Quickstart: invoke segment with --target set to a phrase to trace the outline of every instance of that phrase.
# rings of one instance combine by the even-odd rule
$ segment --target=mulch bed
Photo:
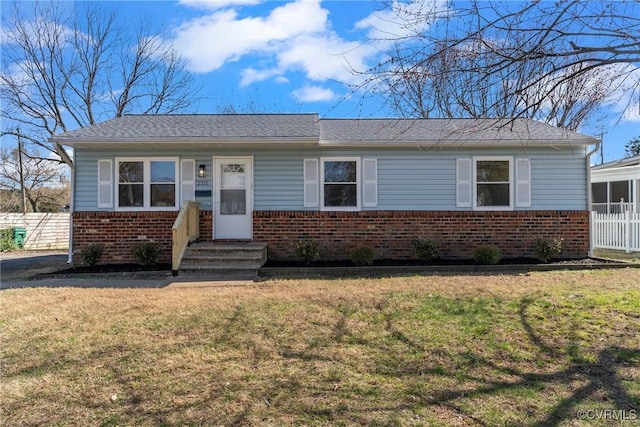
[[[130,263],[132,264],[110,264],[91,266],[79,266],[48,273],[42,273],[35,276],[37,278],[60,276],[68,276],[92,274],[147,273],[157,272],[166,273],[171,273],[171,264],[167,263],[146,266]],[[443,259],[427,262],[420,260],[398,260],[385,259],[374,261],[372,267],[402,267],[439,266],[443,267],[450,266],[474,266],[479,265],[470,259],[454,260]],[[300,261],[268,261],[263,268],[325,268],[358,268],[350,260],[335,260],[333,261],[318,261],[310,264]],[[612,264],[622,264],[615,261],[591,258],[560,260],[553,261],[544,265],[583,265],[588,266]],[[537,265],[541,263],[537,260],[529,258],[502,259],[498,265]]]
[[[372,266],[467,266],[479,265],[473,259],[440,259],[427,262],[420,260],[401,260],[383,259],[373,261]],[[349,260],[339,260],[335,261],[318,261],[310,263],[306,263],[301,261],[267,261],[264,267],[284,268],[289,267],[295,268],[314,267],[352,267],[355,265]],[[592,258],[585,258],[581,259],[574,259],[554,260],[547,265],[570,265],[619,264],[616,261]],[[542,263],[536,259],[529,258],[508,258],[500,261],[497,265],[537,265]]]

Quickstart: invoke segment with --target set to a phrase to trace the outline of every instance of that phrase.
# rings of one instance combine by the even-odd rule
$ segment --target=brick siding
[[[73,212],[73,234],[74,264],[81,265],[82,261],[80,254],[85,247],[92,243],[99,242],[106,246],[100,264],[112,263],[117,264],[136,262],[131,253],[134,246],[142,242],[156,242],[162,247],[159,262],[166,263],[171,263],[172,233],[171,229],[178,214],[178,211],[158,211],[156,212]],[[200,211],[200,219],[201,241],[211,241],[212,211]]]
[[[351,249],[365,245],[373,248],[377,259],[409,259],[415,257],[409,241],[416,236],[432,239],[439,243],[441,257],[451,259],[470,259],[474,248],[481,245],[496,245],[504,258],[535,257],[532,241],[534,237],[555,238],[564,238],[562,258],[581,258],[587,256],[589,248],[589,216],[587,211],[526,211],[504,212],[407,211],[330,212],[304,211],[255,211],[254,216],[254,241],[269,243],[269,257],[273,260],[295,260],[295,246],[299,239],[313,239],[318,242],[321,255],[323,259],[349,259]]]
[[[295,260],[295,244],[302,239],[315,239],[319,244],[323,259],[349,259],[352,248],[365,245],[373,248],[378,259],[404,259],[415,258],[409,240],[416,235],[438,241],[442,258],[469,259],[474,248],[481,245],[494,245],[500,248],[503,257],[534,257],[532,241],[533,237],[564,238],[563,258],[582,258],[589,253],[589,216],[587,211],[460,212],[454,211],[390,211],[342,212],[292,211],[255,211],[253,215],[254,241],[268,243],[270,260]],[[82,264],[80,253],[89,243],[102,242],[106,247],[101,263],[125,263],[136,262],[130,252],[137,243],[151,241],[159,243],[162,247],[160,262],[171,262],[171,229],[178,212],[74,212],[73,219],[74,262]],[[211,241],[212,211],[200,211],[201,241]]]

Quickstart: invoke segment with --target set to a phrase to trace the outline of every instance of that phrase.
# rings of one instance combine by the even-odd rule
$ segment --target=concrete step
[[[257,279],[259,270],[267,261],[267,245],[260,243],[207,243],[194,243],[186,249],[179,271],[182,274],[210,275],[223,277],[223,280],[233,280],[225,277],[229,275],[241,277],[239,280],[253,280]]]
[[[235,253],[231,254],[214,254],[192,253],[187,252],[183,258],[182,263],[191,263],[195,264],[200,263],[208,263],[215,264],[236,263],[254,265],[254,264],[260,267],[264,264],[262,254],[260,253],[239,254]]]
[[[226,253],[227,252],[249,252],[260,251],[265,250],[267,245],[263,243],[218,244],[216,243],[207,242],[205,243],[194,243],[190,245],[188,249],[197,251],[212,252]]]
[[[184,258],[180,267],[181,269],[190,268],[200,268],[223,269],[231,269],[235,270],[240,269],[258,269],[262,267],[263,263],[259,260],[217,260],[213,261],[205,258],[196,259],[190,258]]]
[[[197,244],[193,244],[187,248],[185,255],[190,254],[195,254],[202,255],[206,254],[214,256],[220,256],[237,257],[251,255],[251,256],[262,257],[266,261],[267,244],[223,244],[199,243]]]
[[[242,268],[238,267],[234,268],[228,268],[205,266],[200,265],[196,266],[187,265],[180,268],[180,276],[192,276],[205,277],[209,280],[257,280],[259,269],[255,268]]]

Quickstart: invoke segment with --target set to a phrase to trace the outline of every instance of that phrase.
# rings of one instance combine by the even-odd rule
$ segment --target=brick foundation
[[[589,253],[589,216],[587,211],[460,212],[450,211],[319,212],[315,211],[257,211],[253,213],[254,241],[268,243],[270,260],[295,260],[295,245],[299,239],[313,239],[319,242],[322,259],[349,259],[352,248],[365,245],[373,248],[378,259],[404,259],[415,258],[409,240],[416,235],[438,241],[442,258],[469,259],[474,248],[481,245],[494,245],[499,247],[504,258],[534,257],[532,238],[537,237],[564,239],[562,258],[582,258]],[[100,242],[106,246],[101,263],[135,263],[130,251],[137,243],[151,241],[159,243],[162,247],[160,262],[171,262],[171,229],[178,212],[73,212],[74,259],[76,264],[82,264],[80,253],[89,243]],[[212,211],[200,211],[201,241],[211,241]]]
[[[104,244],[105,248],[100,264],[113,264],[134,263],[134,259],[130,252],[136,244],[143,242],[156,242],[161,246],[160,263],[171,263],[172,233],[171,229],[178,214],[177,211],[156,211],[152,212],[73,212],[73,238],[74,264],[82,265],[81,251],[90,244],[97,242]],[[200,211],[200,219],[201,241],[211,241],[212,211]]]
[[[254,241],[269,243],[269,258],[273,260],[295,260],[295,245],[299,239],[313,239],[318,241],[322,259],[349,259],[351,249],[365,245],[373,248],[378,259],[407,259],[415,257],[409,241],[416,235],[439,241],[441,257],[451,259],[471,259],[473,248],[483,245],[496,245],[504,258],[535,257],[532,241],[534,237],[555,238],[564,238],[562,258],[581,258],[587,256],[589,247],[589,216],[587,211],[537,211],[491,212],[422,211],[343,212],[288,211],[255,211],[254,216]]]

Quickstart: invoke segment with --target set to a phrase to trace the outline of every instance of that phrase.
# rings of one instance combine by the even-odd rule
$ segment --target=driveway
[[[109,275],[78,275],[78,277],[60,277],[34,278],[37,274],[55,272],[69,268],[67,261],[68,255],[66,251],[36,252],[19,251],[21,252],[0,253],[0,289],[11,289],[29,287],[68,287],[91,288],[159,288],[163,287],[176,288],[236,286],[241,285],[250,285],[253,281],[245,280],[222,279],[218,277],[196,276],[185,275],[174,278],[170,273],[160,274],[156,272],[142,273],[134,275],[129,274]]]
[[[67,261],[68,255],[66,251],[37,251],[33,252],[23,251],[18,252],[0,253],[0,278],[1,282],[30,279],[37,274],[58,271],[68,268]]]

